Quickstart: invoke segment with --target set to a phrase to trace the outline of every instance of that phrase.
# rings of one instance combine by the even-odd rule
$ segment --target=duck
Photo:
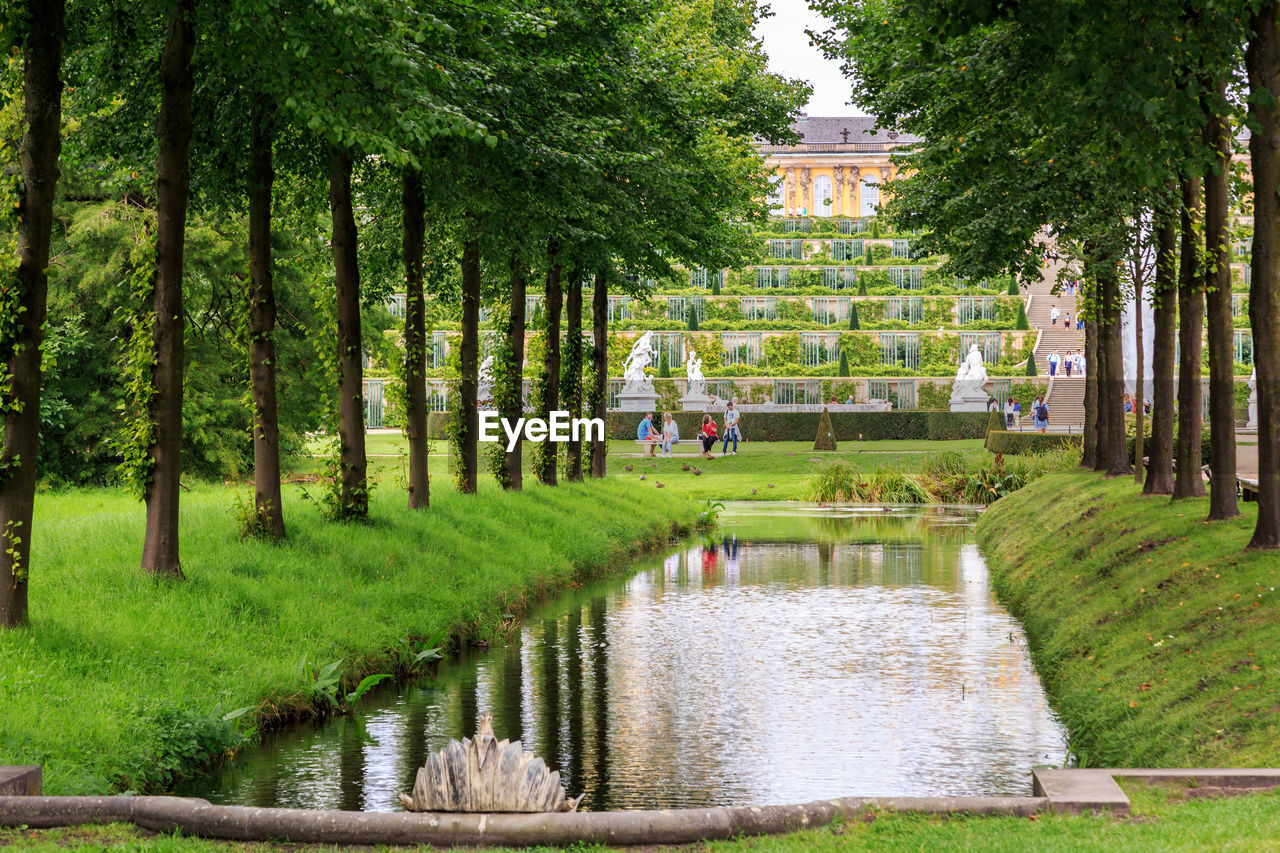
[[[694,468],[693,467],[692,472],[695,476],[701,475],[703,473],[700,469]]]
[[[661,483],[661,482],[657,482],[659,483],[656,483],[656,488],[664,488],[664,484]]]
[[[630,473],[633,469],[633,465],[628,464],[624,466],[624,470]]]
[[[691,466],[687,463],[682,463],[682,471],[687,471],[691,470]]]
[[[642,481],[646,479],[646,475],[645,474],[641,474],[638,479]]]

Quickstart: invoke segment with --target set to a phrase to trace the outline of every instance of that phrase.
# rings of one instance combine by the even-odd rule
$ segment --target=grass
[[[331,688],[340,695],[365,673],[407,671],[414,666],[415,640],[437,643],[446,636],[483,636],[542,595],[613,564],[629,552],[667,542],[674,530],[694,523],[699,507],[673,495],[662,501],[644,500],[625,484],[606,482],[505,494],[487,482],[479,495],[465,497],[439,487],[427,512],[410,512],[402,492],[387,486],[374,494],[369,525],[327,524],[293,487],[285,489],[289,539],[280,545],[241,540],[230,509],[238,489],[202,484],[183,496],[182,541],[186,582],[155,581],[138,570],[145,510],[132,496],[105,489],[40,494],[36,503],[30,628],[0,634],[0,764],[44,764],[46,793],[65,794],[161,790],[200,761],[238,742],[239,734],[223,717],[228,710],[252,708],[237,725],[303,716],[326,701],[317,689],[317,669],[343,660],[344,682]]]
[[[1239,797],[1194,799],[1183,796],[1183,791],[1127,787],[1134,806],[1134,816],[1126,819],[1090,815],[1082,816],[1039,815],[1035,818],[991,817],[937,817],[870,813],[862,819],[783,836],[753,838],[661,849],[703,851],[707,853],[806,853],[810,851],[914,851],[963,850],[1000,852],[1100,850],[1119,851],[1280,851],[1280,793],[1257,793]],[[54,851],[84,849],[136,853],[239,853],[296,850],[298,845],[250,844],[150,835],[124,825],[37,831],[0,829],[0,845],[27,851]],[[610,849],[602,846],[577,846],[570,848],[585,853]],[[367,851],[385,848],[340,848]]]
[[[655,489],[658,482],[664,483],[663,493],[701,500],[808,500],[811,496],[810,480],[821,470],[835,463],[860,471],[884,467],[900,468],[909,474],[920,470],[931,457],[945,451],[957,452],[973,468],[991,459],[980,439],[951,441],[890,441],[842,442],[836,452],[813,451],[813,442],[740,442],[737,456],[720,457],[718,443],[715,458],[708,461],[688,447],[677,450],[672,458],[643,459],[644,448],[629,440],[609,441],[608,477],[643,489]],[[399,458],[408,451],[405,439],[399,434],[377,434],[369,436],[370,471],[385,483],[393,483],[404,465]],[[443,442],[434,442],[432,488],[447,487],[446,465],[450,462]],[[312,472],[320,467],[319,460],[302,460],[294,473]],[[533,444],[525,444],[526,481],[533,480],[529,467]],[[682,469],[685,464],[701,470],[700,476]],[[312,444],[312,452],[321,453],[321,445]]]
[[[1047,476],[994,505],[979,521],[978,532],[997,592],[1025,626],[1034,659],[1050,699],[1072,736],[1072,748],[1081,765],[1147,767],[1206,766],[1255,767],[1280,765],[1280,697],[1273,674],[1280,666],[1280,555],[1244,550],[1256,519],[1256,505],[1242,504],[1240,518],[1207,524],[1208,499],[1142,498],[1130,479],[1109,480],[1080,471]]]

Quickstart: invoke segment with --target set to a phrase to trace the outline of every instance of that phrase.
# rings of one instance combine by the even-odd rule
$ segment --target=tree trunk
[[[1210,384],[1211,479],[1209,520],[1223,520],[1239,515],[1236,493],[1236,462],[1234,376],[1234,334],[1231,310],[1231,281],[1228,250],[1228,232],[1230,129],[1228,118],[1212,110],[1204,134],[1205,147],[1213,149],[1218,163],[1204,177],[1207,268],[1205,272]],[[1220,97],[1225,91],[1225,83],[1217,87]]]
[[[1105,317],[1105,327],[1100,335],[1099,346],[1105,371],[1100,373],[1100,417],[1106,426],[1102,434],[1105,441],[1101,452],[1108,476],[1118,476],[1132,472],[1128,453],[1123,402],[1124,391],[1123,340],[1120,287],[1118,273],[1114,265],[1109,262],[1099,266],[1102,272],[1099,283],[1102,296],[1102,309],[1101,316]]]
[[[1098,369],[1097,324],[1096,319],[1092,318],[1085,322],[1085,387],[1083,404],[1085,412],[1084,436],[1081,466],[1089,469],[1097,470],[1099,436],[1098,425]],[[1093,300],[1091,285],[1086,285],[1090,291],[1090,301]],[[1096,317],[1096,309],[1089,312]]]
[[[592,311],[593,338],[592,405],[591,417],[599,419],[607,424],[608,382],[608,356],[607,352],[608,318],[607,275],[603,269],[596,273],[593,296]],[[607,429],[605,440],[592,442],[591,477],[604,478],[606,474],[607,444]]]
[[[248,178],[250,291],[249,295],[250,371],[253,412],[255,503],[257,524],[266,535],[278,538],[286,536],[282,508],[275,348],[273,338],[276,319],[276,306],[273,283],[271,235],[271,206],[274,177],[273,156],[273,118],[260,102],[252,111]]]
[[[564,405],[574,419],[581,418],[583,407],[582,369],[583,363],[582,308],[582,284],[583,270],[575,269],[570,281],[567,297],[565,328],[565,352],[562,385],[564,396]],[[571,482],[582,482],[582,439],[574,439],[572,432],[566,446],[566,462],[565,471],[566,479]]]
[[[65,13],[64,0],[52,0],[30,4],[24,56],[24,103],[26,128],[19,151],[23,188],[17,237],[19,261],[16,275],[20,310],[8,349],[8,383],[0,464],[9,474],[0,479],[0,528],[3,532],[3,547],[0,551],[0,627],[16,627],[28,623],[28,588],[31,533],[40,427],[41,358],[54,199],[59,176],[61,101],[60,71]]]
[[[542,417],[549,417],[549,412],[559,409],[560,345],[562,298],[561,280],[563,269],[556,252],[553,248],[548,251],[550,265],[545,280],[546,339],[542,383]],[[539,480],[545,484],[554,486],[557,482],[557,444],[548,440],[539,445],[537,475]]]
[[[338,336],[340,470],[340,484],[338,518],[365,519],[368,513],[367,462],[365,445],[360,288],[357,253],[357,233],[351,194],[351,159],[345,152],[330,147],[328,151],[329,177],[329,194],[332,223],[332,241],[335,269]]]
[[[421,171],[406,167],[402,177],[403,242],[402,249],[406,286],[405,309],[405,339],[406,431],[409,448],[408,477],[408,504],[411,509],[428,508],[430,501],[429,476],[429,440],[427,423],[425,361],[426,357],[425,302],[423,286],[423,269],[425,234],[425,204]]]
[[[1134,279],[1135,333],[1136,370],[1134,403],[1135,425],[1135,449],[1132,461],[1134,472],[1135,483],[1141,485],[1143,478],[1143,443],[1144,421],[1143,405],[1144,397],[1144,349],[1142,311],[1143,307],[1141,269],[1136,269]]]
[[[1101,473],[1107,470],[1109,461],[1108,452],[1109,443],[1108,434],[1109,422],[1106,416],[1109,407],[1107,383],[1107,350],[1105,345],[1106,325],[1103,308],[1100,306],[1094,311],[1098,318],[1095,322],[1096,331],[1095,336],[1095,397],[1097,413],[1096,432],[1096,453],[1093,470]],[[1098,284],[1099,302],[1101,301],[1101,288]]]
[[[510,274],[509,278],[511,295],[508,348],[511,360],[510,370],[515,384],[515,392],[511,399],[511,407],[502,409],[498,414],[513,423],[524,414],[522,389],[525,352],[525,339],[527,320],[527,280],[526,269],[519,253],[513,251],[510,258]],[[523,449],[521,441],[517,441],[512,449],[505,454],[506,478],[505,488],[518,492],[523,486]]]
[[[149,409],[154,431],[148,453],[152,476],[145,490],[146,522],[141,567],[154,574],[182,578],[179,555],[179,509],[184,365],[183,256],[189,187],[189,151],[192,132],[193,73],[191,63],[195,40],[195,0],[180,0],[169,13],[166,38],[160,62],[161,98],[157,127],[157,230],[155,267],[152,396]]]
[[[1252,276],[1249,305],[1256,373],[1259,472],[1258,517],[1249,548],[1280,548],[1280,293],[1280,204],[1276,203],[1280,184],[1280,113],[1275,106],[1280,94],[1280,36],[1276,2],[1269,2],[1253,16],[1253,36],[1246,55],[1251,91],[1256,94],[1265,91],[1270,95],[1265,101],[1251,98],[1250,111],[1259,126],[1250,139],[1254,188],[1255,219],[1252,249]]]
[[[1198,273],[1198,243],[1196,232],[1201,213],[1200,181],[1198,177],[1188,177],[1181,182],[1182,201],[1178,309],[1180,355],[1177,393],[1178,403],[1178,427],[1175,452],[1176,468],[1172,499],[1205,496],[1201,468],[1202,399],[1201,378],[1204,314],[1204,284]]]
[[[1177,231],[1174,220],[1170,217],[1162,220],[1157,230],[1156,269],[1153,290],[1155,303],[1153,345],[1153,410],[1148,467],[1143,494],[1167,495],[1173,492],[1173,438],[1175,395],[1174,384],[1174,356],[1177,315],[1176,282]]]
[[[475,493],[478,486],[478,458],[477,454],[478,416],[479,311],[481,291],[480,247],[478,240],[473,238],[464,243],[461,261],[462,301],[462,329],[460,353],[459,412],[458,437],[459,441],[458,490],[464,493]]]

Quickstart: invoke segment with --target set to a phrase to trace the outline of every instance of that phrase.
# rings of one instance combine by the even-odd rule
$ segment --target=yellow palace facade
[[[875,215],[875,208],[881,204],[882,189],[898,173],[890,158],[893,150],[919,141],[913,135],[876,131],[874,117],[813,117],[803,116],[792,125],[801,138],[796,145],[785,146],[765,145],[761,149],[777,176],[772,206],[776,215],[857,218]]]

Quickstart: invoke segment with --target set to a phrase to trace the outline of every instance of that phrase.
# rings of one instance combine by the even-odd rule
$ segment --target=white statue
[[[1250,394],[1248,400],[1248,417],[1246,429],[1256,430],[1258,427],[1258,407],[1257,394],[1256,365],[1252,371],[1249,379],[1247,385],[1250,390]]]
[[[989,378],[983,362],[982,354],[977,345],[973,344],[967,356],[960,366],[957,372],[952,394],[953,398],[961,396],[972,397],[980,395],[986,396],[983,386],[987,383]]]
[[[685,394],[689,396],[700,395],[705,395],[705,379],[701,369],[703,361],[697,357],[696,351],[691,350],[688,354],[686,360],[687,389]]]
[[[636,342],[626,360],[623,367],[624,392],[641,390],[646,391],[652,391],[652,380],[644,371],[652,363],[653,351],[653,335],[652,331],[646,331]]]
[[[477,404],[491,401],[493,397],[492,388],[494,382],[492,372],[494,357],[491,355],[483,360],[478,369],[477,378]]]

